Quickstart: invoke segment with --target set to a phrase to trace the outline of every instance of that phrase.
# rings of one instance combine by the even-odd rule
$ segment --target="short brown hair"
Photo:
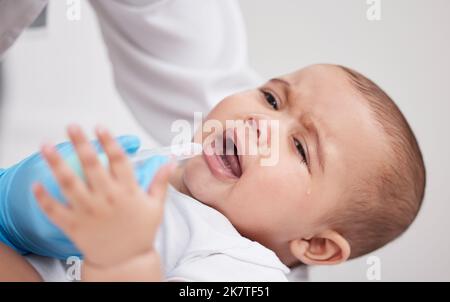
[[[383,246],[397,237],[405,231],[414,220],[421,206],[425,189],[425,168],[421,151],[414,134],[400,110],[390,97],[375,83],[357,71],[340,65],[336,66],[344,71],[351,83],[367,102],[376,120],[381,126],[387,138],[388,145],[387,160],[381,163],[375,173],[368,176],[351,190],[350,205],[347,204],[335,213],[327,222],[331,226],[349,241],[351,248],[351,259],[371,252]]]

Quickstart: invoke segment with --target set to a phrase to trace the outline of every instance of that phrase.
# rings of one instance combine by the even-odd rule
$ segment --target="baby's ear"
[[[303,238],[290,241],[290,249],[292,254],[303,263],[309,265],[329,265],[342,263],[349,258],[351,249],[347,240],[334,230],[327,230],[307,239]]]

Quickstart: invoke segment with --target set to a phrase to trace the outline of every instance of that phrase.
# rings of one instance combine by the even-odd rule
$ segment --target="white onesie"
[[[290,271],[279,259],[274,252],[256,242],[241,236],[225,216],[216,210],[180,192],[169,186],[163,220],[155,240],[155,248],[159,252],[163,265],[165,278],[169,281],[287,281],[286,275]],[[68,281],[64,265],[61,261],[32,255],[27,257],[30,262],[38,271],[46,281]]]

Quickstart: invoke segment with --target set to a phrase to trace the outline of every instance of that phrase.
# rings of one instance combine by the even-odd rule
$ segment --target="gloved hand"
[[[82,257],[79,251],[63,232],[52,223],[42,211],[37,202],[32,191],[32,185],[37,182],[41,183],[54,197],[64,203],[66,202],[47,164],[38,152],[5,170],[0,169],[0,241],[22,254],[32,253],[39,255],[62,259],[72,256]],[[161,166],[168,162],[168,158],[164,156],[154,156],[135,167],[135,176],[142,189],[147,189],[154,175]],[[69,141],[55,146],[61,155],[78,174],[83,176],[73,146]],[[140,147],[140,140],[134,136],[121,136],[117,140],[128,155],[135,154]],[[102,156],[102,151],[98,142],[93,142],[101,160],[107,157]]]

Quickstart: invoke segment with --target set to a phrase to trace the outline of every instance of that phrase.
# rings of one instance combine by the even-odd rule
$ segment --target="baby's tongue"
[[[235,176],[240,177],[242,173],[240,165],[239,159],[237,156],[237,149],[232,139],[228,137],[224,137],[223,154],[222,158],[225,164],[231,171]]]
[[[225,157],[229,164],[233,174],[238,177],[240,177],[242,173],[239,161],[236,155],[225,155]]]

